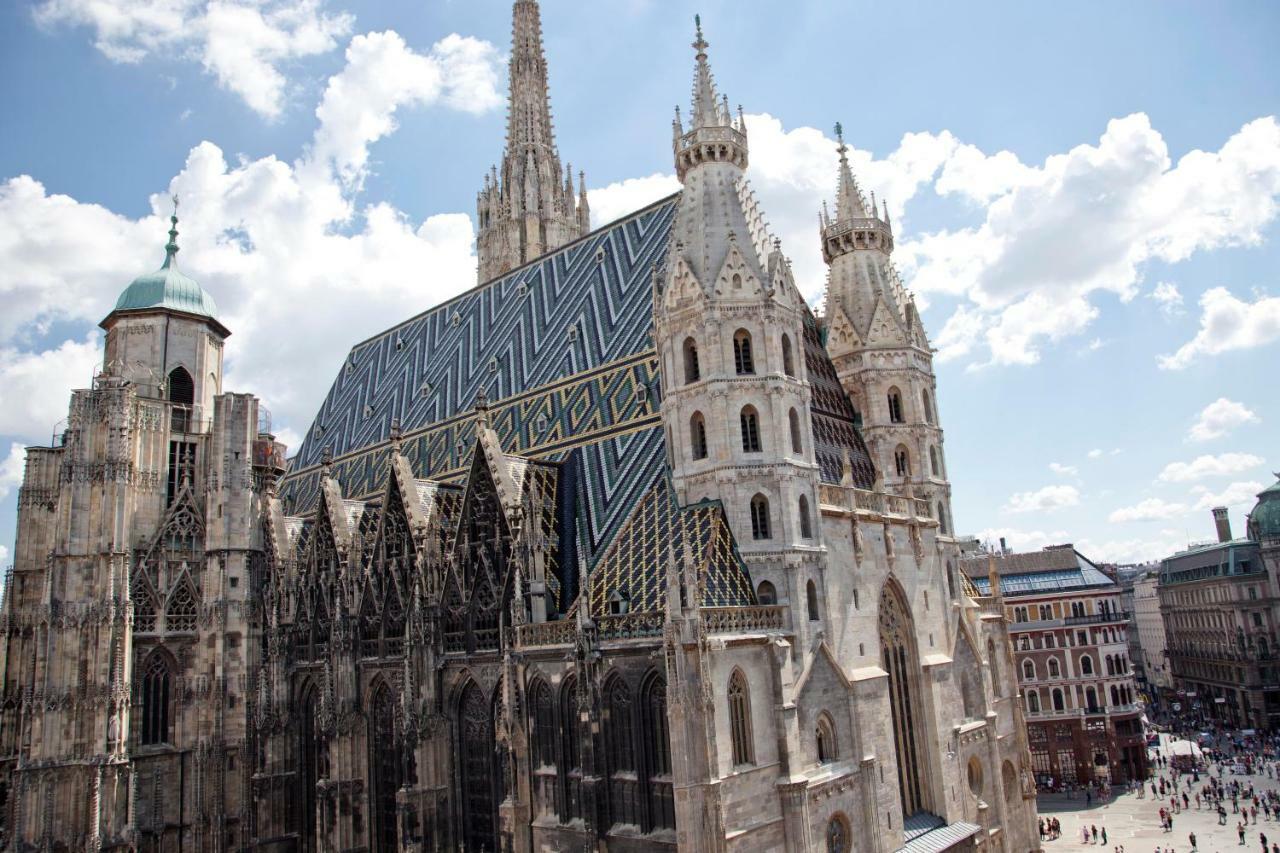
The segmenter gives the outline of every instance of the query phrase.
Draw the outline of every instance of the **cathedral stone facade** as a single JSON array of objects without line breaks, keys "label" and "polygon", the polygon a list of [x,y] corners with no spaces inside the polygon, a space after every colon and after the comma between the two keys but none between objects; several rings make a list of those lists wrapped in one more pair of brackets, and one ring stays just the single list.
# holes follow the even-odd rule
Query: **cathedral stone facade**
[{"label": "cathedral stone facade", "polygon": [[749,128],[717,93],[701,28],[697,30],[692,111],[672,127],[679,193],[591,232],[585,199],[562,174],[551,128],[537,3],[516,0],[507,153],[479,195],[479,286],[352,347],[296,456],[287,461],[256,398],[221,389],[225,329],[209,296],[177,267],[177,216],[161,271],[135,279],[105,321],[106,355],[91,388],[74,391],[62,441],[28,450],[15,562],[0,616],[0,848],[8,850],[310,851],[1030,851],[1038,848],[1028,750],[998,583],[986,598],[959,572],[930,345],[910,296],[893,272],[890,218],[862,196],[839,146],[835,214],[823,214],[820,247],[831,269],[824,317],[809,309],[749,187]]}]

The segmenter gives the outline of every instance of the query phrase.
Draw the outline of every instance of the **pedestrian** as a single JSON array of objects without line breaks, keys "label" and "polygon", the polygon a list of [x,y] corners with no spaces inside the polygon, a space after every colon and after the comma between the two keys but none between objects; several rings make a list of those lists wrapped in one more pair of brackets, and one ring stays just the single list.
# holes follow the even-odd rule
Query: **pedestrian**
[{"label": "pedestrian", "polygon": [[1096,844],[1098,840],[1098,829],[1096,825],[1091,825],[1092,839],[1092,843]]},{"label": "pedestrian", "polygon": [[[1101,840],[1103,845],[1106,845],[1108,843],[1107,834],[1105,826],[1103,826],[1101,830]],[[1264,845],[1265,847],[1265,840]]]},{"label": "pedestrian", "polygon": [[1245,843],[1245,829],[1243,823],[1238,822],[1237,830],[1239,839],[1238,846],[1243,846]]},{"label": "pedestrian", "polygon": [[1196,834],[1192,831],[1189,835],[1189,841],[1192,849],[1195,850],[1197,849],[1197,841]]}]

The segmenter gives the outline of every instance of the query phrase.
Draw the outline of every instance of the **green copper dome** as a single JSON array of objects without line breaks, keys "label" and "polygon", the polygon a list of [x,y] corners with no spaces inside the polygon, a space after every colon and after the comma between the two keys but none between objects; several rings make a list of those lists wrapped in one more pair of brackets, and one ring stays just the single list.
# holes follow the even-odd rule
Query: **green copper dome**
[{"label": "green copper dome", "polygon": [[176,264],[176,255],[179,250],[176,242],[177,234],[176,226],[178,221],[176,215],[171,218],[172,227],[169,233],[170,239],[166,247],[166,257],[160,270],[137,277],[121,294],[113,311],[122,311],[148,309],[166,309],[213,318],[217,317],[216,305],[210,295],[193,279],[178,270]]},{"label": "green copper dome", "polygon": [[1274,538],[1280,538],[1280,479],[1276,483],[1258,494],[1259,501],[1250,515],[1250,522],[1255,528],[1259,537],[1263,539]]}]

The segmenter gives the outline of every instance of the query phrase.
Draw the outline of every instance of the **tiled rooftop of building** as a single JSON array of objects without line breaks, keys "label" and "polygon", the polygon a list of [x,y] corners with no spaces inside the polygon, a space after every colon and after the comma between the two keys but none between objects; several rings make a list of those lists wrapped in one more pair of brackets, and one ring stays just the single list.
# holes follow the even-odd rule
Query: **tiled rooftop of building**
[{"label": "tiled rooftop of building", "polygon": [[962,561],[961,566],[981,595],[990,594],[988,574],[990,560],[994,560],[1000,577],[1001,592],[1007,596],[1018,596],[1062,592],[1080,589],[1092,589],[1115,586],[1115,582],[1069,544],[1033,552],[994,554],[979,554]]}]

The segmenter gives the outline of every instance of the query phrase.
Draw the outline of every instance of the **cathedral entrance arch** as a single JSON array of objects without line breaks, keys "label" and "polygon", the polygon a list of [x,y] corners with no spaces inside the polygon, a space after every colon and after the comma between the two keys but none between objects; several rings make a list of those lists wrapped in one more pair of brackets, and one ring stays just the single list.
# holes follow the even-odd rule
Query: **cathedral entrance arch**
[{"label": "cathedral entrance arch", "polygon": [[497,839],[497,810],[501,769],[496,766],[496,747],[493,712],[494,706],[478,685],[473,680],[463,689],[458,706],[458,737],[462,814],[462,840],[467,853],[490,853],[499,849]]}]

